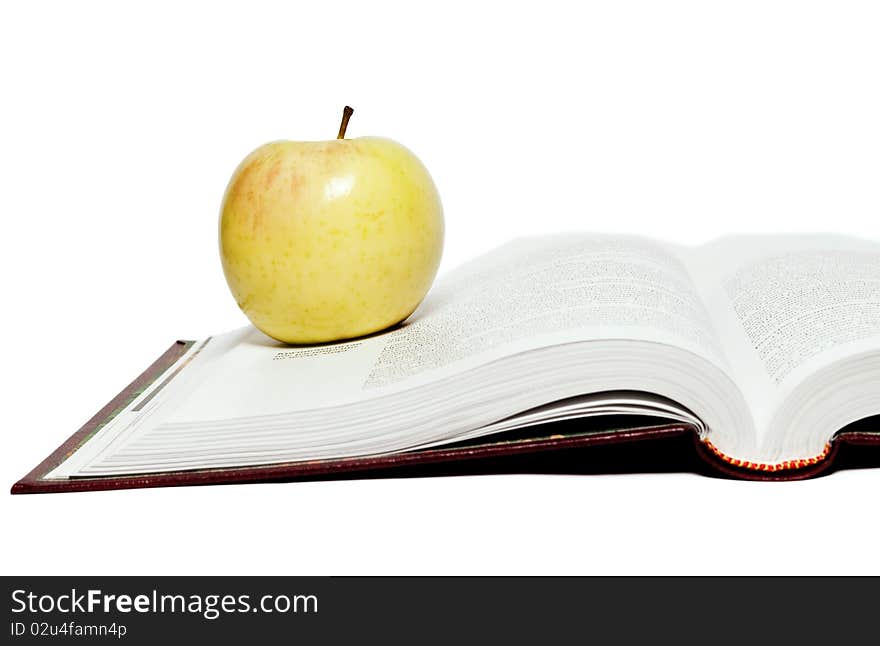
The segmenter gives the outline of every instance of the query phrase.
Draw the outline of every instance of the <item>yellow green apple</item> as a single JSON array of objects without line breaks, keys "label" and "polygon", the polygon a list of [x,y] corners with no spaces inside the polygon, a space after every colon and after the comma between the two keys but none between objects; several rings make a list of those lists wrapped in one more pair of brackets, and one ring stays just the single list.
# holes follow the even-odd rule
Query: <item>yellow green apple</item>
[{"label": "yellow green apple", "polygon": [[219,229],[221,259],[226,280],[240,308],[257,328],[277,340],[294,344],[325,342],[363,336],[392,326],[407,318],[424,298],[436,274],[443,248],[444,222],[439,194],[426,168],[412,152],[392,140],[377,137],[343,138],[351,111],[347,107],[337,139],[322,141],[276,141],[259,147],[242,161],[230,180],[223,199]]}]

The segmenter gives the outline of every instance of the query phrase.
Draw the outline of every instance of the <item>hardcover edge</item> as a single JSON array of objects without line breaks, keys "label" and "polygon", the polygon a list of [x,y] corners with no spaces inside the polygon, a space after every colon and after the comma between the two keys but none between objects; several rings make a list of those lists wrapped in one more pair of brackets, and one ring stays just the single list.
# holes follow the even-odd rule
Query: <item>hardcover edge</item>
[{"label": "hardcover edge", "polygon": [[11,488],[12,495],[40,493],[90,491],[177,486],[265,482],[348,473],[365,473],[376,470],[421,464],[450,462],[615,443],[664,438],[688,434],[692,435],[697,455],[721,476],[749,480],[794,480],[814,477],[830,470],[841,444],[845,442],[857,445],[880,445],[880,434],[864,433],[840,433],[834,437],[824,458],[816,463],[802,468],[773,472],[751,470],[729,464],[716,455],[693,427],[685,424],[670,424],[573,436],[563,436],[479,445],[465,448],[434,449],[380,456],[235,468],[217,469],[118,477],[82,478],[67,480],[45,480],[41,477],[55,468],[135,396],[144,390],[186,352],[192,341],[176,341],[142,373],[63,443]]},{"label": "hardcover edge", "polygon": [[14,485],[11,490],[10,494],[29,493],[35,487],[42,492],[44,482],[41,476],[49,472],[62,462],[103,425],[109,421],[130,401],[149,386],[184,354],[193,341],[178,340],[174,343],[136,378],[113,398],[80,428]]}]

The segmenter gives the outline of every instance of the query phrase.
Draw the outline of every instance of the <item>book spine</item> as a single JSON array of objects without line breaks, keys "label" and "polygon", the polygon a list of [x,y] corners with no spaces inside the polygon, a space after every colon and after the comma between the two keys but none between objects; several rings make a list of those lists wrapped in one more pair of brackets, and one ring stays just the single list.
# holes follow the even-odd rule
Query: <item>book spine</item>
[{"label": "book spine", "polygon": [[817,464],[827,458],[831,450],[831,445],[827,443],[821,453],[814,457],[790,460],[774,463],[767,463],[743,460],[726,455],[715,446],[712,442],[707,439],[701,440],[713,454],[723,461],[737,467],[756,471],[771,472],[776,472],[803,469]]}]

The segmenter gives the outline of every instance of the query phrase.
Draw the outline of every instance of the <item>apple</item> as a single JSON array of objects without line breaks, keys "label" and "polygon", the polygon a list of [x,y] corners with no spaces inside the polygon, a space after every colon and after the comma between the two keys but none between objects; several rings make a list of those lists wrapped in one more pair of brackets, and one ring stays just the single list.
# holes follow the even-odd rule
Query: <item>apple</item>
[{"label": "apple", "polygon": [[392,140],[376,137],[344,138],[352,110],[346,107],[337,139],[324,141],[276,141],[257,148],[241,162],[230,180],[223,199],[219,224],[220,254],[226,280],[240,308],[257,328],[281,342],[296,344],[327,342],[362,336],[393,326],[407,318],[424,298],[436,274],[443,248],[444,222],[439,194],[426,168],[412,152]]}]

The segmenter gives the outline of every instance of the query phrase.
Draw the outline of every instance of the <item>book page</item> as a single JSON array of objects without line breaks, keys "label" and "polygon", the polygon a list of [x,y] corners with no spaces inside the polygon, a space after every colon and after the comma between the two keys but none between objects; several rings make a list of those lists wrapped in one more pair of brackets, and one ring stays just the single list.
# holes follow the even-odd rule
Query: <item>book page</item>
[{"label": "book page", "polygon": [[689,252],[692,272],[723,341],[735,378],[753,411],[758,429],[766,432],[774,414],[785,398],[808,376],[838,360],[880,347],[880,244],[838,236],[749,236],[726,238]]},{"label": "book page", "polygon": [[[388,332],[341,343],[298,347],[280,345],[250,327],[212,338],[183,372],[155,397],[149,393],[150,409],[124,416],[132,420],[79,461],[75,457],[52,475],[57,477],[211,468],[377,454],[434,445],[549,419],[596,414],[646,413],[694,424],[700,431],[734,429],[751,443],[748,412],[725,368],[721,344],[685,265],[662,244],[640,238],[581,234],[515,241],[445,276],[411,320]],[[643,391],[672,398],[677,408],[663,407],[642,394],[624,399],[609,397],[609,391]],[[532,417],[514,418],[526,410]]]},{"label": "book page", "polygon": [[544,345],[562,341],[613,338],[657,340],[689,349],[715,362],[723,362],[723,354],[709,319],[682,264],[654,241],[616,236],[589,236],[584,234],[517,240],[476,264],[464,268],[446,279],[433,295],[430,307],[411,325],[390,338],[365,384],[369,388],[393,383],[499,347],[527,339],[541,339]]},{"label": "book page", "polygon": [[517,240],[469,263],[440,280],[423,305],[403,326],[382,334],[349,342],[306,348],[285,347],[253,331],[214,365],[204,383],[194,391],[174,414],[170,421],[181,422],[276,414],[346,404],[416,387],[501,358],[541,347],[596,339],[638,339],[679,346],[722,366],[725,360],[715,331],[684,265],[659,243],[635,237],[576,234]]}]

